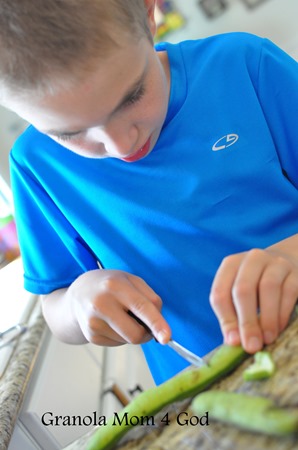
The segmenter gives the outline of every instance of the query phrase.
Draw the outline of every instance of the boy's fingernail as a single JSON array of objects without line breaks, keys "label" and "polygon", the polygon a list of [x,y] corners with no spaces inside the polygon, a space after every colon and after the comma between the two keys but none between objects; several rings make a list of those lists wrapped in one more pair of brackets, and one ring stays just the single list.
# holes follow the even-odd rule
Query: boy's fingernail
[{"label": "boy's fingernail", "polygon": [[167,342],[167,333],[164,331],[160,331],[157,336],[157,339],[159,343],[164,344]]},{"label": "boy's fingernail", "polygon": [[237,330],[233,330],[229,332],[227,338],[228,344],[232,345],[234,344],[238,344],[240,340],[239,333]]},{"label": "boy's fingernail", "polygon": [[248,342],[247,350],[252,353],[254,353],[260,350],[262,346],[260,339],[257,337],[251,337]]}]

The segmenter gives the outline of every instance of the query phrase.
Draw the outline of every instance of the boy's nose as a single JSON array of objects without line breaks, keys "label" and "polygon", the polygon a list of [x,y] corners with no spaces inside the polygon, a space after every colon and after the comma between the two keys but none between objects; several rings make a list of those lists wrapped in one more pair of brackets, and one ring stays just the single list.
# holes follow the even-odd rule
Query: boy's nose
[{"label": "boy's nose", "polygon": [[90,130],[90,135],[94,141],[104,143],[107,153],[113,156],[120,156],[120,157],[129,155],[131,152],[136,150],[135,146],[136,146],[138,139],[138,131],[136,127],[132,125],[128,126],[118,125],[119,126],[107,127],[103,128],[99,127],[96,127]]}]

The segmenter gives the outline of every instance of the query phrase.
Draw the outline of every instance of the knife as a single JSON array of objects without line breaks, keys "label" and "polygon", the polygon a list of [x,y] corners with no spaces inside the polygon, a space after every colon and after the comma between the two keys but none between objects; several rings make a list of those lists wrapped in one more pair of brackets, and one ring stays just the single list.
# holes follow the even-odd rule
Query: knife
[{"label": "knife", "polygon": [[[199,367],[205,366],[208,364],[202,358],[195,354],[190,351],[174,340],[170,339],[167,343],[168,346],[191,364],[196,366]],[[152,335],[152,332],[148,326],[138,317],[133,313],[130,311],[128,311],[128,315],[130,316],[137,322],[141,325]],[[154,339],[158,342],[155,338]]]}]

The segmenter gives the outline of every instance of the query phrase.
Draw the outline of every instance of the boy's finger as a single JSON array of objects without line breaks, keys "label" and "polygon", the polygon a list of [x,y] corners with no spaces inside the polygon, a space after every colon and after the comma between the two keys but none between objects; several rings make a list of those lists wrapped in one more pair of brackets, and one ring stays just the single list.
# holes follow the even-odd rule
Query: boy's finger
[{"label": "boy's finger", "polygon": [[260,350],[263,346],[263,336],[258,315],[258,295],[259,283],[268,261],[262,251],[257,249],[246,253],[246,254],[241,263],[232,290],[233,300],[239,322],[241,341],[245,350],[250,353],[254,353]]},{"label": "boy's finger", "polygon": [[240,337],[238,323],[237,315],[233,304],[231,295],[227,292],[225,293],[222,291],[218,292],[217,293],[215,289],[211,294],[210,299],[211,304],[216,315],[218,319],[224,339],[225,343],[232,345],[240,345]]},{"label": "boy's finger", "polygon": [[289,269],[288,265],[281,265],[277,262],[274,262],[269,265],[263,273],[259,285],[259,295],[260,321],[265,344],[271,344],[277,338],[279,331],[279,318],[283,292],[283,286],[289,273]]},{"label": "boy's finger", "polygon": [[289,321],[292,312],[298,302],[298,276],[297,272],[291,272],[285,280],[283,285],[282,292],[282,296],[280,309],[279,326],[279,332],[283,331],[287,325]]},{"label": "boy's finger", "polygon": [[142,278],[134,275],[129,274],[128,277],[129,281],[145,296],[159,309],[157,310],[161,310],[162,305],[162,301],[160,297]]},{"label": "boy's finger", "polygon": [[142,303],[138,301],[137,303],[131,303],[129,309],[140,321],[144,323],[147,328],[157,340],[159,342],[163,344],[168,342],[171,336],[171,330],[168,324],[156,306],[152,303],[147,301]]},{"label": "boy's finger", "polygon": [[129,299],[129,309],[137,318],[141,320],[144,324],[151,332],[154,337],[161,343],[167,343],[171,336],[171,330],[168,324],[160,312],[162,305],[162,300],[148,284],[141,278],[130,274],[128,278],[134,289],[134,291]]},{"label": "boy's finger", "polygon": [[240,339],[237,315],[233,304],[232,293],[231,295],[233,285],[237,271],[239,262],[238,263],[239,258],[233,257],[227,257],[222,263],[217,272],[212,285],[210,295],[210,303],[219,321],[224,340],[229,345],[240,345]]},{"label": "boy's finger", "polygon": [[108,339],[123,343],[139,344],[150,339],[148,331],[127,314],[127,307],[125,306],[115,298],[110,298],[109,304],[106,306],[101,308],[101,311],[89,321],[89,326],[94,336],[98,333],[98,336],[104,336]]}]

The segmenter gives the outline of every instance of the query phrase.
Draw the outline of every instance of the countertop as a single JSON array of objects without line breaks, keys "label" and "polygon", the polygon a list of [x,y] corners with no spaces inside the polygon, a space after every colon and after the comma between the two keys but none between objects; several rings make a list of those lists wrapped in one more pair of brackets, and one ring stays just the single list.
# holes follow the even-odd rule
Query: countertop
[{"label": "countertop", "polygon": [[37,302],[34,307],[27,322],[28,329],[23,335],[19,337],[15,344],[15,349],[4,373],[0,380],[0,450],[7,450],[14,428],[23,400],[27,385],[39,351],[42,336],[46,328],[46,325],[42,315],[39,302]]},{"label": "countertop", "polygon": [[[234,427],[213,422],[208,427],[196,426],[182,426],[178,424],[176,418],[180,411],[187,411],[190,417],[193,413],[188,407],[188,403],[184,402],[165,409],[164,413],[168,412],[171,419],[170,426],[156,426],[157,420],[154,427],[136,427],[129,431],[114,449],[121,450],[170,450],[174,449],[185,450],[215,450],[229,450],[234,448],[238,450],[260,450],[268,448],[272,450],[298,450],[298,438],[276,438],[240,431]],[[231,391],[245,392],[250,394],[268,397],[274,400],[281,406],[298,406],[298,317],[293,317],[291,323],[274,344],[267,347],[276,363],[276,373],[270,378],[266,380],[250,382],[244,382],[242,376],[243,371],[252,361],[252,356],[243,362],[233,373],[213,385],[211,389],[215,390],[219,389]],[[63,450],[82,450],[86,448],[86,443],[94,431],[75,442]]]},{"label": "countertop", "polygon": [[[256,435],[238,430],[233,427],[216,423],[210,424],[207,431],[204,427],[178,425],[176,418],[181,410],[192,414],[188,407],[188,402],[169,406],[165,412],[169,412],[171,420],[170,426],[136,427],[129,432],[114,449],[121,450],[172,450],[173,448],[181,450],[194,450],[198,448],[202,450],[229,450],[233,448],[240,450],[259,450],[267,448],[271,450],[294,450],[298,448],[298,440],[293,438],[285,438],[281,439]],[[28,331],[17,340],[15,349],[7,368],[0,380],[0,450],[7,450],[33,368],[40,349],[43,334],[47,328],[38,301],[32,310],[28,323]],[[285,331],[274,344],[268,347],[277,366],[277,370],[274,376],[267,380],[255,382],[244,382],[242,378],[242,372],[251,362],[253,358],[248,358],[237,370],[219,382],[213,385],[211,389],[220,389],[245,392],[255,395],[264,395],[273,399],[281,406],[298,406],[298,384],[297,380],[298,368],[298,317],[295,317]],[[63,450],[84,450],[89,437],[97,430],[95,429],[68,446]]]}]

